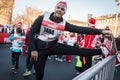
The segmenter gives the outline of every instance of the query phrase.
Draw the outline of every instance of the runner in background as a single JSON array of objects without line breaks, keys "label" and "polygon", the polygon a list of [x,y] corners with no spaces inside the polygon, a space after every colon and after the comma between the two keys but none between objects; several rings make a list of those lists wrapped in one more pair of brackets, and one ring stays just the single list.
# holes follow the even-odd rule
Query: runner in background
[{"label": "runner in background", "polygon": [[12,51],[11,56],[12,60],[11,58],[12,62],[12,67],[11,70],[14,71],[12,72],[16,74],[19,67],[19,58],[21,54],[22,50],[22,47],[25,41],[25,39],[22,34],[22,30],[19,26],[17,29],[16,27],[16,33],[11,34],[9,38],[12,42],[12,48],[11,46]]},{"label": "runner in background", "polygon": [[[75,45],[77,41],[77,36],[76,38],[75,33],[71,32],[70,32],[67,38],[66,43],[66,44],[71,46],[75,46]],[[66,60],[67,62],[71,62],[72,60],[72,55],[66,55]]]},{"label": "runner in background", "polygon": [[[23,72],[23,76],[26,76],[24,77],[29,76],[32,74],[32,71],[31,72],[33,65],[34,67],[34,61],[32,57],[31,56],[30,43],[29,39],[28,38],[28,34],[30,30],[30,26],[29,26],[26,32],[26,36],[25,43],[27,49],[27,53],[26,64],[26,69],[24,73]],[[34,73],[35,73],[35,69],[33,72]]]},{"label": "runner in background", "polygon": [[[85,34],[84,37],[84,41],[82,47],[87,48],[94,48],[96,47],[92,45],[94,39],[96,35]],[[92,65],[92,57],[94,56],[80,56],[80,58],[82,61],[82,65],[83,71],[84,71],[91,67]],[[95,28],[96,20],[95,18],[90,18],[88,21],[88,26],[92,28]],[[86,54],[86,53],[85,52],[85,54]]]}]

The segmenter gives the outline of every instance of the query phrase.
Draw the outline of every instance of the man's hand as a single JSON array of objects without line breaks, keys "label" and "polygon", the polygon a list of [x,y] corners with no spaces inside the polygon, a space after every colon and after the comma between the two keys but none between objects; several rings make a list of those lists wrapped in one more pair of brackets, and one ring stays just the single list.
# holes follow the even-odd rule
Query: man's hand
[{"label": "man's hand", "polygon": [[37,61],[38,57],[38,53],[35,49],[35,51],[31,51],[31,55],[34,59],[35,60]]}]

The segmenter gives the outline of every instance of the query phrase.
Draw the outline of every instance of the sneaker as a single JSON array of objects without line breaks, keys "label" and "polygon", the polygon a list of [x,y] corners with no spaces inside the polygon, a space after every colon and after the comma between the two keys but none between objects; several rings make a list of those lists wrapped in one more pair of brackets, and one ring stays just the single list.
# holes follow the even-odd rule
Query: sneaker
[{"label": "sneaker", "polygon": [[32,74],[31,71],[27,71],[22,75],[24,76],[28,76]]}]

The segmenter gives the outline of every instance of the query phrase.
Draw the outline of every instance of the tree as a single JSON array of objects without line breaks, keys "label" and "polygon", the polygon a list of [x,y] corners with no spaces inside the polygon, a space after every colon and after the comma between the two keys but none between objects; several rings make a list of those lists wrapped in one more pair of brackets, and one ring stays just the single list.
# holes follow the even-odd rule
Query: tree
[{"label": "tree", "polygon": [[0,0],[0,14],[6,14],[11,13],[13,8],[14,0],[9,0],[11,1],[7,0]]},{"label": "tree", "polygon": [[23,13],[21,14],[17,14],[17,17],[13,17],[14,21],[13,19],[13,23],[15,23],[21,21],[25,24],[31,25],[38,16],[42,15],[42,11],[36,8],[28,7],[26,7],[24,11],[20,11]]}]

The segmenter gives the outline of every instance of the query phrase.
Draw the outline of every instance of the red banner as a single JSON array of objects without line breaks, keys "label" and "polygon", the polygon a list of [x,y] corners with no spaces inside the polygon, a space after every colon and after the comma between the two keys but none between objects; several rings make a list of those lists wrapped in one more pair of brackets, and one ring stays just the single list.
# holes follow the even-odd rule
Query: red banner
[{"label": "red banner", "polygon": [[9,41],[9,35],[11,34],[7,33],[0,33],[0,43],[11,43],[10,39]]}]

